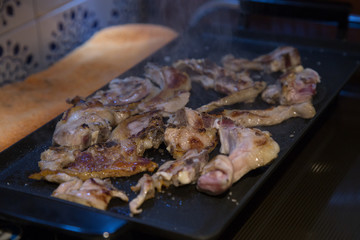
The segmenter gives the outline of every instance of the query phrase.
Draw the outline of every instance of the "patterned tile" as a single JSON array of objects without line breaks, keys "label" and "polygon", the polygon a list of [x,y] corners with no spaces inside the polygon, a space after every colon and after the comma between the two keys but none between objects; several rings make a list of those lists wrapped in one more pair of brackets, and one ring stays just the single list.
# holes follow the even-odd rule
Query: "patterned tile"
[{"label": "patterned tile", "polygon": [[[41,43],[42,59],[41,64],[45,67],[51,65],[75,48],[87,40],[97,31],[106,26],[105,21],[99,13],[99,9],[96,9],[97,5],[90,1],[73,1],[49,13],[38,19],[38,24]],[[100,4],[101,3],[105,6],[104,2],[108,2],[108,0],[103,1],[96,1]]]},{"label": "patterned tile", "polygon": [[34,16],[34,8],[33,1],[31,0],[0,0],[0,34],[6,32],[30,21],[33,20]]},{"label": "patterned tile", "polygon": [[31,22],[0,36],[0,86],[6,84],[24,80],[27,76],[34,72],[38,71],[40,67],[39,64],[40,54],[38,43],[37,31],[35,22],[31,20]]}]

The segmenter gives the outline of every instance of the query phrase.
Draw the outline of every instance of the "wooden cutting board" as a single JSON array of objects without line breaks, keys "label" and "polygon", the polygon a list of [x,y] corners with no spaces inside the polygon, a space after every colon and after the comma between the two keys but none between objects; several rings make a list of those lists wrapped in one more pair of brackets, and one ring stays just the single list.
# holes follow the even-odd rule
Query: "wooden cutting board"
[{"label": "wooden cutting board", "polygon": [[67,99],[77,96],[86,97],[141,61],[177,37],[177,33],[168,28],[156,25],[142,24],[129,24],[109,27],[98,32],[93,37],[59,61],[44,71],[29,76],[25,81],[7,85],[0,89],[0,152],[37,129],[70,107],[66,102]]}]

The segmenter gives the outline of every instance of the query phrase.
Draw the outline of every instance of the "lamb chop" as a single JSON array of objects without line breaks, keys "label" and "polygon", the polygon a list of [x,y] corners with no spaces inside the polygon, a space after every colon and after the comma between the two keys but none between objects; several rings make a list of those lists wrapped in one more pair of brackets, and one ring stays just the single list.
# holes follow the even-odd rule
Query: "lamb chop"
[{"label": "lamb chop", "polygon": [[316,93],[316,87],[319,82],[320,84],[320,77],[317,72],[309,68],[304,69],[300,66],[286,73],[281,76],[277,83],[268,86],[262,94],[262,99],[266,102],[272,104],[278,103],[282,105],[289,105],[296,104],[312,100],[312,98]]},{"label": "lamb chop", "polygon": [[[220,154],[210,161],[204,168],[197,182],[197,189],[202,192],[212,195],[219,195],[227,190],[236,182],[247,173],[252,170],[267,164],[277,157],[277,155],[280,149],[278,144],[272,139],[269,132],[256,129],[245,128],[245,127],[235,125],[235,123],[227,119],[223,119],[215,122],[219,131],[220,139],[221,143]],[[229,154],[229,156],[223,155],[224,154]]]},{"label": "lamb chop", "polygon": [[138,214],[143,211],[139,208],[145,200],[149,199],[154,197],[156,190],[161,191],[163,186],[168,187],[172,185],[177,187],[189,184],[195,184],[203,168],[208,161],[208,150],[201,150],[191,149],[178,159],[172,161],[168,161],[161,165],[157,172],[151,176],[145,173],[142,178],[138,182],[136,186],[131,187],[132,190],[136,192],[140,191],[139,195],[130,202],[130,209],[132,214]]},{"label": "lamb chop", "polygon": [[212,119],[210,116],[198,112],[189,108],[185,108],[180,110],[174,115],[170,118],[168,122],[168,126],[165,131],[164,136],[164,140],[168,150],[176,160],[191,149],[198,149],[196,150],[206,149],[210,150],[214,149],[217,143],[217,133],[216,129],[211,127],[211,123]]}]

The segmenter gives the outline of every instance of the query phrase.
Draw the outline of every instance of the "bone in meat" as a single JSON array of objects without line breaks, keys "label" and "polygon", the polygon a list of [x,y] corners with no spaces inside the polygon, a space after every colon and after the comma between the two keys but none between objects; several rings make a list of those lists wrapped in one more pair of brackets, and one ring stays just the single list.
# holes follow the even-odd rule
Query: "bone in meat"
[{"label": "bone in meat", "polygon": [[277,155],[280,149],[278,144],[272,139],[269,132],[256,129],[252,129],[234,125],[232,126],[219,124],[219,129],[220,139],[222,146],[220,150],[221,154],[229,154],[229,156],[219,155],[209,162],[204,168],[202,173],[197,182],[197,189],[202,192],[212,195],[218,195],[228,190],[230,186],[236,182],[247,173],[252,170],[267,164],[277,157]]}]

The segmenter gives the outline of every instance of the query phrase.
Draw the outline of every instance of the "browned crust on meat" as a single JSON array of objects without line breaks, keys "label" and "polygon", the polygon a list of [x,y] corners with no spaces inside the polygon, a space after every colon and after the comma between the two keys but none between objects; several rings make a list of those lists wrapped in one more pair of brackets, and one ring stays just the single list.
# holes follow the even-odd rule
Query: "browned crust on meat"
[{"label": "browned crust on meat", "polygon": [[28,177],[32,179],[39,180],[44,179],[47,175],[51,175],[59,173],[65,173],[71,176],[77,177],[82,180],[86,180],[90,178],[102,178],[100,179],[111,177],[126,177],[134,175],[146,171],[152,172],[159,166],[155,162],[149,161],[144,161],[132,163],[124,162],[118,162],[115,167],[110,169],[106,169],[99,171],[91,171],[91,169],[81,169],[84,171],[75,171],[71,169],[65,169],[57,171],[53,171],[48,169],[42,170],[41,172],[32,174]]}]

